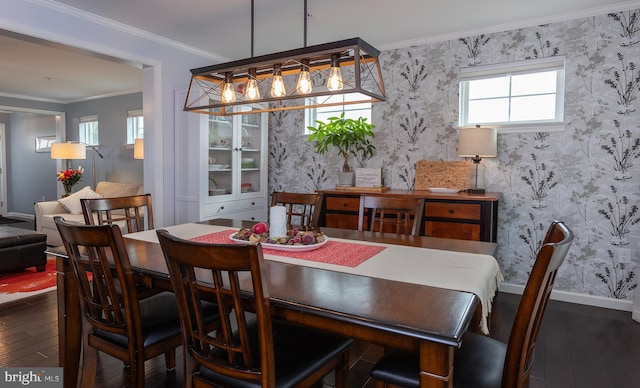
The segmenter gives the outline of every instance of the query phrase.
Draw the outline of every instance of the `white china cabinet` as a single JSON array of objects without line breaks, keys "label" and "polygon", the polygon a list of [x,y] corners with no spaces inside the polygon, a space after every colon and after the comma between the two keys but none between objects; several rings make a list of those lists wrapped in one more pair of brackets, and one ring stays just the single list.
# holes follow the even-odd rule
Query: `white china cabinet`
[{"label": "white china cabinet", "polygon": [[[268,117],[266,113],[245,114],[230,116],[216,116],[182,111],[184,92],[176,92],[176,118],[178,135],[176,139],[177,156],[176,165],[183,165],[187,168],[193,167],[193,160],[197,158],[197,171],[199,171],[196,182],[187,182],[189,178],[181,178],[181,168],[176,170],[176,218],[178,222],[194,222],[194,213],[193,205],[197,203],[197,217],[200,221],[217,218],[231,218],[260,221],[267,221],[267,161]],[[178,130],[183,125],[189,127],[198,126],[183,132]],[[193,190],[197,187],[197,202],[193,197]],[[181,138],[181,132],[188,138]],[[191,144],[195,139],[198,144]]]}]

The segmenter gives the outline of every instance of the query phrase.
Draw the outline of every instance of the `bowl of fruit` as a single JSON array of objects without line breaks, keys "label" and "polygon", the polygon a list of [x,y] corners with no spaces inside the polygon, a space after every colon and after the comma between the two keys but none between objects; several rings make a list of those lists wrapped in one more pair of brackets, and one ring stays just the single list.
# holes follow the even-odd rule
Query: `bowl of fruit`
[{"label": "bowl of fruit", "polygon": [[284,251],[309,251],[321,248],[329,241],[328,237],[318,230],[300,230],[297,228],[288,229],[285,236],[270,236],[268,224],[260,222],[249,228],[244,228],[232,234],[228,237],[234,242],[240,244],[255,244],[259,243],[263,244],[263,248]]}]

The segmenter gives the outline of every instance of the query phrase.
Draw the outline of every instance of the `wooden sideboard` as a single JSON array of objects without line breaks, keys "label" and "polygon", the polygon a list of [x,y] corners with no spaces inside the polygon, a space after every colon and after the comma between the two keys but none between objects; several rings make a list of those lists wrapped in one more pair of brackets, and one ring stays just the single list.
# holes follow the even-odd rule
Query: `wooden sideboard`
[{"label": "wooden sideboard", "polygon": [[360,190],[353,188],[348,190],[336,189],[316,190],[324,195],[323,204],[320,219],[320,226],[348,229],[357,229],[358,221],[359,200],[361,194],[397,197],[416,197],[425,199],[425,207],[422,224],[420,228],[420,234],[427,236],[481,241],[496,242],[497,235],[498,203],[503,194],[495,192],[489,192],[480,195],[463,192],[452,194],[433,193],[426,190],[407,190],[391,189],[386,191]]}]

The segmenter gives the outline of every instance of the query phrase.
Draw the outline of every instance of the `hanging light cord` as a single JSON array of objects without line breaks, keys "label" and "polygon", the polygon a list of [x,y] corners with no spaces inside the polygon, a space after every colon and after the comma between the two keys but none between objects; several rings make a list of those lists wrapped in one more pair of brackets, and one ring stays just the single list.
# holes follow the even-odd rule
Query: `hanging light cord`
[{"label": "hanging light cord", "polygon": [[307,4],[307,0],[304,0],[304,18],[303,16],[304,24],[304,46],[302,47],[307,47],[307,27],[308,15]]}]

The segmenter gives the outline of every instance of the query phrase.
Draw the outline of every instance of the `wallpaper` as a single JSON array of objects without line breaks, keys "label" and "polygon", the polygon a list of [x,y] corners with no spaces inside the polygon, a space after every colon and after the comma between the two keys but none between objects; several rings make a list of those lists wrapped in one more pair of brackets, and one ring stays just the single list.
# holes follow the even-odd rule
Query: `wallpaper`
[{"label": "wallpaper", "polygon": [[[461,160],[457,155],[458,88],[460,68],[472,66],[559,55],[566,56],[565,120],[569,122],[564,131],[498,134],[498,157],[483,159],[488,191],[500,192],[497,259],[507,282],[521,285],[526,282],[536,254],[549,223],[555,219],[565,221],[575,233],[574,242],[556,280],[556,289],[619,299],[632,299],[638,285],[640,229],[638,207],[640,196],[640,68],[640,10],[632,10],[551,24],[385,51],[381,55],[387,101],[373,105],[375,157],[365,163],[367,167],[382,167],[386,185],[400,189],[413,189],[416,160]],[[303,134],[304,116],[302,111],[271,112],[270,121],[269,190],[310,192],[316,189],[335,187],[340,164],[336,152],[319,156]],[[630,261],[621,254],[626,248],[631,251]]]}]

